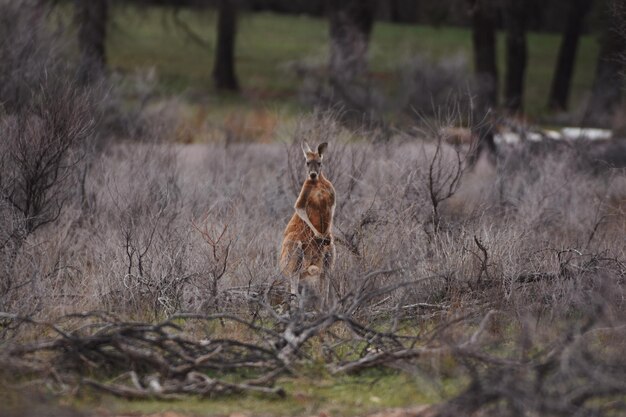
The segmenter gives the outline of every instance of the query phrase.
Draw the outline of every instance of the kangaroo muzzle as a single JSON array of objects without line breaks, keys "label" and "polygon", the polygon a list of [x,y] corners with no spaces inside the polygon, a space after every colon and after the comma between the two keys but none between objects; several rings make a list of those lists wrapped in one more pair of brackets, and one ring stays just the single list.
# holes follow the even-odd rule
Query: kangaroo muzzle
[{"label": "kangaroo muzzle", "polygon": [[321,160],[312,159],[307,161],[307,166],[308,174],[311,180],[315,180],[319,177],[321,170]]}]

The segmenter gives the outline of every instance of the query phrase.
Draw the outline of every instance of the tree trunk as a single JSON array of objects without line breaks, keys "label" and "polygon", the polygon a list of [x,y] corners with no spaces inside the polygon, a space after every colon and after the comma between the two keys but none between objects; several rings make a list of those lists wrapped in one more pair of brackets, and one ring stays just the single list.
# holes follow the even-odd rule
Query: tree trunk
[{"label": "tree trunk", "polygon": [[330,73],[333,78],[352,80],[367,72],[367,55],[370,35],[372,31],[377,4],[377,0],[328,0],[328,6],[330,25]]},{"label": "tree trunk", "polygon": [[622,75],[625,68],[623,58],[626,51],[624,39],[612,28],[608,28],[603,36],[590,99],[585,119],[585,122],[596,125],[607,126],[611,124],[614,113],[621,100],[621,93],[624,85]]},{"label": "tree trunk", "polygon": [[473,127],[474,133],[478,138],[476,149],[469,159],[470,166],[474,164],[480,154],[486,151],[493,156],[496,149],[493,135],[493,131],[488,113],[497,106],[498,98],[498,72],[496,58],[496,15],[495,8],[491,0],[468,0],[472,24],[472,35],[474,55],[475,75],[477,102],[473,110],[474,120],[479,124]]},{"label": "tree trunk", "polygon": [[564,111],[567,110],[571,84],[578,47],[580,37],[582,33],[584,20],[591,7],[592,0],[572,0],[570,4],[565,28],[557,60],[557,64],[552,81],[548,107],[552,110]]},{"label": "tree trunk", "polygon": [[98,79],[104,74],[106,66],[106,54],[105,50],[106,30],[108,18],[108,0],[75,0],[75,18],[78,25],[78,42],[80,55],[79,72],[79,80],[83,83],[88,83]]},{"label": "tree trunk", "polygon": [[523,111],[524,87],[525,75],[527,63],[526,21],[527,17],[526,15],[527,9],[526,0],[509,0],[505,11],[506,19],[506,61],[507,69],[505,87],[505,107],[512,113]]},{"label": "tree trunk", "polygon": [[470,7],[470,11],[472,23],[472,35],[474,54],[475,73],[476,77],[478,99],[480,108],[485,109],[496,107],[498,99],[498,72],[496,60],[496,16],[495,9],[490,0],[468,0]]},{"label": "tree trunk", "polygon": [[237,26],[237,8],[234,0],[219,0],[217,44],[213,73],[214,85],[217,90],[239,91],[238,81],[235,73],[234,56],[234,51]]},{"label": "tree trunk", "polygon": [[417,22],[418,12],[420,3],[418,1],[410,0],[390,0],[384,1],[380,4],[388,5],[390,12],[390,21],[398,23],[413,23]]}]

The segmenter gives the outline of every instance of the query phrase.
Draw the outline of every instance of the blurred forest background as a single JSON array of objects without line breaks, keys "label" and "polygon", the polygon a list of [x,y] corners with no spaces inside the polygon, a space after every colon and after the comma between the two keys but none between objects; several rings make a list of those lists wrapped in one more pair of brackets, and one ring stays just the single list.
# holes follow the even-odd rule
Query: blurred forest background
[{"label": "blurred forest background", "polygon": [[[626,108],[624,101],[626,54],[626,5],[620,0],[185,0],[0,0],[0,417],[94,415],[96,408],[143,414],[176,406],[185,414],[356,415],[397,407],[414,417],[489,416],[617,416],[626,413]],[[304,180],[301,143],[329,143],[323,170],[338,192],[333,228],[338,260],[329,275],[331,303],[319,309],[292,302],[277,262],[282,235]]]},{"label": "blurred forest background", "polygon": [[415,123],[416,115],[428,114],[459,99],[475,99],[474,108],[504,109],[508,115],[528,115],[534,122],[552,125],[566,124],[622,128],[624,111],[621,102],[624,43],[618,33],[619,17],[616,4],[608,0],[527,0],[518,2],[505,0],[281,1],[260,0],[200,1],[123,1],[99,0],[84,2],[59,2],[57,9],[62,26],[75,30],[83,77],[94,78],[101,73],[115,74],[122,78],[139,77],[148,85],[135,98],[143,102],[174,95],[182,99],[178,110],[189,125],[181,127],[181,140],[201,141],[213,135],[211,128],[226,129],[230,135],[251,135],[267,141],[279,119],[292,116],[305,109],[322,106],[338,109],[361,121],[404,127]]}]

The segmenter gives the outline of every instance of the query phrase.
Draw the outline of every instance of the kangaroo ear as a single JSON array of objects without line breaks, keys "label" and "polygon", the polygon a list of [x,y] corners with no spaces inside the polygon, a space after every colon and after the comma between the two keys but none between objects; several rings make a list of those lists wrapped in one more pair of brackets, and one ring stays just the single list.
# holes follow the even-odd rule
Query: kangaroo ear
[{"label": "kangaroo ear", "polygon": [[301,144],[301,148],[306,159],[307,155],[307,152],[312,152],[312,151],[309,145],[304,141]]},{"label": "kangaroo ear", "polygon": [[328,144],[329,143],[325,142],[319,145],[317,149],[317,153],[322,157],[328,146]]}]

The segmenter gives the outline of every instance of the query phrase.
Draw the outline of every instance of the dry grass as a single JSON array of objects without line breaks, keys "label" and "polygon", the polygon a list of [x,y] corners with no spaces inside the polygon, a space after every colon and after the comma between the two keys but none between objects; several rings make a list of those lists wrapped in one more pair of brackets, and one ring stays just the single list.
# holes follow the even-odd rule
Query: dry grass
[{"label": "dry grass", "polygon": [[[586,301],[586,287],[603,278],[615,284],[623,278],[623,222],[623,209],[619,205],[626,194],[625,180],[619,172],[607,172],[598,177],[583,169],[574,155],[526,156],[523,149],[511,149],[497,170],[482,165],[464,174],[449,199],[439,202],[436,228],[429,179],[433,158],[442,155],[437,169],[443,172],[458,166],[457,153],[446,145],[418,136],[381,144],[352,139],[331,117],[306,117],[293,136],[315,143],[332,138],[326,172],[338,190],[337,235],[342,242],[333,276],[338,297],[360,286],[359,276],[381,268],[395,271],[371,283],[372,287],[414,280],[410,288],[397,291],[383,305],[426,303],[456,304],[487,302],[497,307],[521,306],[565,312]],[[11,310],[57,315],[77,310],[104,309],[157,317],[179,311],[245,310],[248,297],[283,283],[276,262],[278,245],[298,190],[302,164],[295,144],[174,145],[158,143],[120,143],[95,156],[84,183],[88,205],[75,198],[67,203],[58,220],[28,236],[11,273],[29,282],[4,298]],[[213,237],[225,232],[216,253],[198,229],[206,230]],[[450,176],[435,176],[443,189]]]}]

